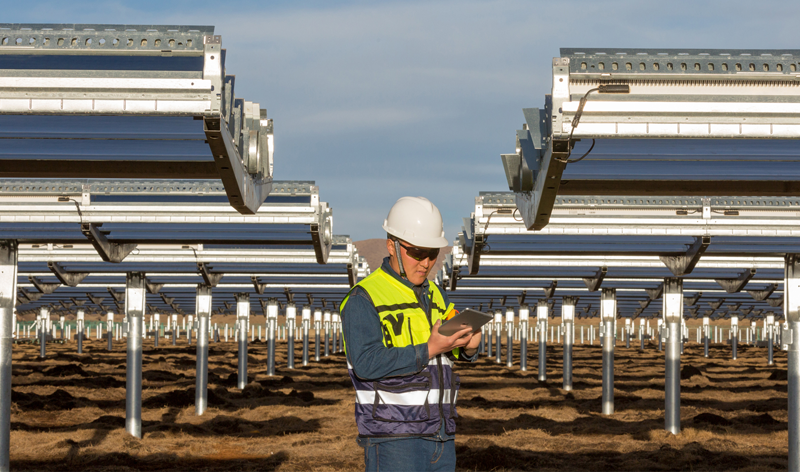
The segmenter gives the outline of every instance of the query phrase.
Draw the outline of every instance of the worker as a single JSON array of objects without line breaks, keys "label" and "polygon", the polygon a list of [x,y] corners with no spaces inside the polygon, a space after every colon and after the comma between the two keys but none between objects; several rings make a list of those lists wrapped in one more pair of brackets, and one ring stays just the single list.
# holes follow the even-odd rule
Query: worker
[{"label": "worker", "polygon": [[442,217],[437,207],[424,197],[402,197],[394,204],[382,226],[387,233],[386,247],[389,254],[380,267],[352,288],[341,305],[348,371],[356,391],[355,416],[359,434],[356,442],[364,449],[366,471],[391,470],[434,471],[455,469],[455,403],[460,382],[453,370],[453,360],[475,361],[480,335],[467,327],[450,336],[441,335],[438,330],[442,322],[456,313],[445,292],[427,279],[441,250],[448,242],[444,235]]}]

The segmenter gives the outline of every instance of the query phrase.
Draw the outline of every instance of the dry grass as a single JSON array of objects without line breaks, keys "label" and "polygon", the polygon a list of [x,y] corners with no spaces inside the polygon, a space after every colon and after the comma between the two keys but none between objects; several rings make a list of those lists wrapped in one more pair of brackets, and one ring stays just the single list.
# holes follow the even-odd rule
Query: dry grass
[{"label": "dry grass", "polygon": [[[362,470],[364,453],[356,446],[352,390],[341,353],[293,370],[279,367],[276,377],[266,377],[266,344],[251,343],[249,373],[252,378],[244,392],[235,388],[236,344],[212,344],[210,359],[209,410],[201,417],[194,413],[195,346],[144,346],[143,439],[134,439],[125,433],[125,352],[122,343],[107,353],[104,341],[90,341],[83,355],[74,354],[75,344],[48,346],[48,358],[40,361],[37,346],[14,346],[11,462],[13,470],[82,470],[103,471],[164,470],[256,470],[307,471]],[[675,437],[663,430],[663,356],[651,344],[645,352],[617,346],[615,365],[615,415],[601,416],[601,351],[597,345],[574,347],[574,391],[561,390],[561,350],[557,345],[548,350],[548,382],[538,382],[536,372],[538,351],[531,344],[528,373],[483,358],[475,364],[459,366],[463,386],[459,399],[458,465],[460,470],[785,470],[787,466],[787,381],[769,379],[773,372],[785,371],[786,354],[776,353],[776,367],[766,366],[766,350],[740,346],[740,359],[732,362],[727,346],[715,346],[708,361],[697,344],[687,344],[682,365],[699,368],[699,373],[682,381],[682,432]],[[285,366],[285,352],[279,352],[278,365]]]}]

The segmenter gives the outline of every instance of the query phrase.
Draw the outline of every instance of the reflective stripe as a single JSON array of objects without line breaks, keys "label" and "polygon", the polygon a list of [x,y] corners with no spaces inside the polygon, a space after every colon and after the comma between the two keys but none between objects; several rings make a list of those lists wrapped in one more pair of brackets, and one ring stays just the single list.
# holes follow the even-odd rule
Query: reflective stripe
[{"label": "reflective stripe", "polygon": [[[439,400],[439,389],[433,389],[427,392],[425,391],[414,391],[401,393],[397,393],[382,391],[379,392],[380,404],[384,404],[414,406],[419,406],[424,405],[427,397],[428,404],[437,404]],[[371,405],[375,403],[375,391],[356,390],[356,402],[360,404],[366,404]],[[450,404],[450,389],[444,389],[443,401]]]},{"label": "reflective stripe", "polygon": [[[445,365],[450,366],[451,368],[455,365],[454,364],[446,355],[442,354],[438,356],[442,359],[442,364]],[[435,363],[435,360],[431,361],[428,362],[432,363]]]}]

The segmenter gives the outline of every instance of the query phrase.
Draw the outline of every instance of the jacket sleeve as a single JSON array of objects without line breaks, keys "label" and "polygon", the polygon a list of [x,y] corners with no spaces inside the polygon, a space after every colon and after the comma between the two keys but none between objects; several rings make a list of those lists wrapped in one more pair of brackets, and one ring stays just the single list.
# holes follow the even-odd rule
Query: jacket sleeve
[{"label": "jacket sleeve", "polygon": [[347,358],[358,378],[365,380],[378,380],[382,378],[407,375],[419,372],[428,365],[428,351],[426,343],[403,347],[395,347],[389,348],[384,345],[382,328],[377,310],[365,290],[357,286],[351,294],[341,314],[343,323],[343,332],[345,340]]},{"label": "jacket sleeve", "polygon": [[[460,348],[458,354],[458,360],[473,362],[478,359],[478,350],[471,356],[466,355],[463,348]],[[450,304],[449,298],[446,291],[443,290],[442,287],[437,285],[438,288],[442,296],[445,306],[447,308]]]}]

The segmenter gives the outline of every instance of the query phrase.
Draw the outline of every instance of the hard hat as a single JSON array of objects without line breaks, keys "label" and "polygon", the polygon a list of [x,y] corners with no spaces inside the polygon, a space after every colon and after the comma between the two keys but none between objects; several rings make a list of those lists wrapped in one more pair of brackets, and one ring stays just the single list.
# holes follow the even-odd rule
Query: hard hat
[{"label": "hard hat", "polygon": [[426,248],[444,248],[449,244],[445,236],[441,214],[437,207],[427,199],[423,197],[402,197],[393,206],[384,222],[383,229],[389,234],[405,241],[415,246]]}]

